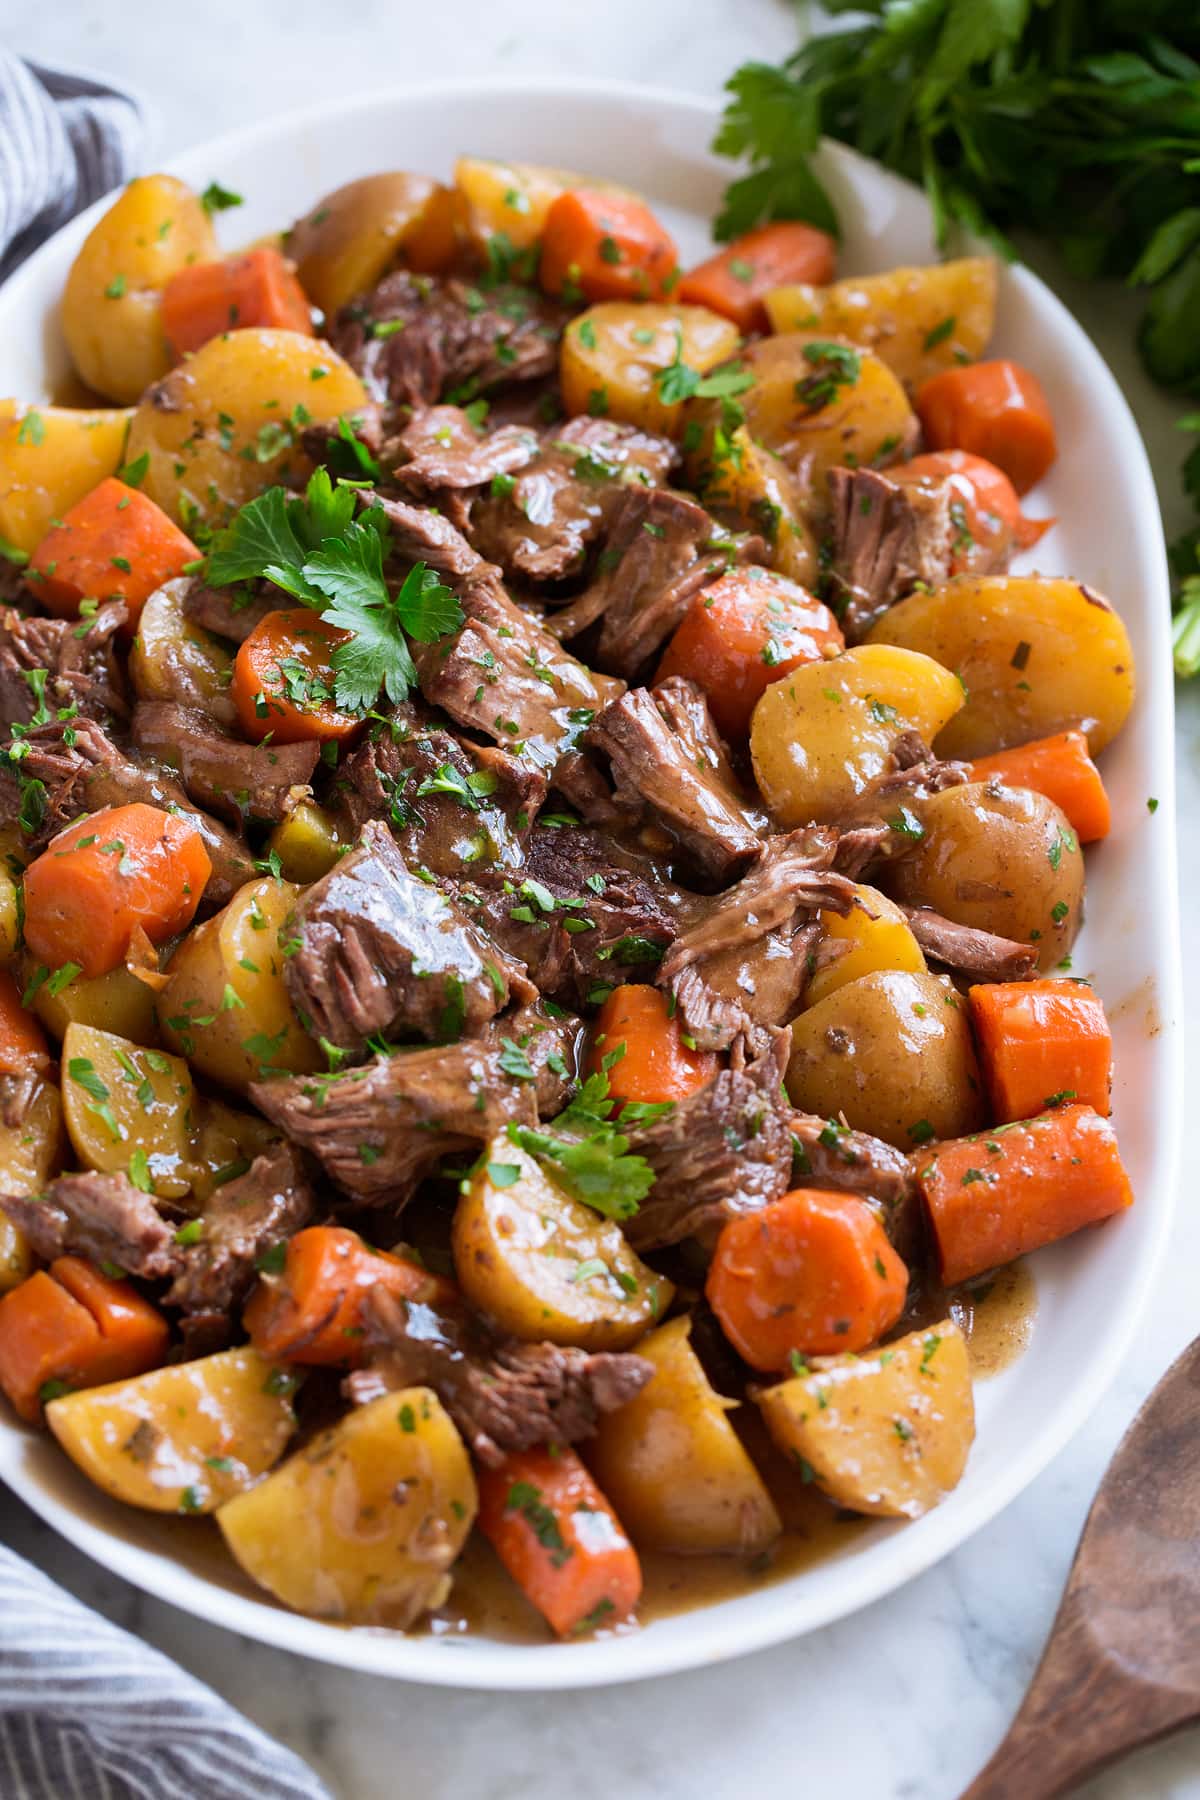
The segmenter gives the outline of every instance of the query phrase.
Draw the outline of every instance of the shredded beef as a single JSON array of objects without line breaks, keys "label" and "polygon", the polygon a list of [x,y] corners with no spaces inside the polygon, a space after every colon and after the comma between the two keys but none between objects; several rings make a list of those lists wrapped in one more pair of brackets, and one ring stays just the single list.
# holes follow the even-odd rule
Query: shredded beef
[{"label": "shredded beef", "polygon": [[152,1197],[133,1185],[123,1173],[86,1172],[59,1176],[42,1195],[22,1196],[0,1195],[0,1206],[25,1234],[37,1256],[47,1262],[67,1253],[82,1255],[95,1262],[114,1264],[130,1275],[153,1280],[174,1273],[177,1254],[173,1231],[159,1214]]},{"label": "shredded beef", "polygon": [[522,469],[537,454],[539,443],[536,432],[512,424],[483,434],[458,406],[434,406],[417,414],[393,440],[401,463],[396,472],[397,481],[423,500],[440,499],[442,490],[472,490]]},{"label": "shredded beef", "polygon": [[280,823],[306,794],[321,751],[317,741],[251,744],[225,735],[205,712],[173,703],[140,701],[134,712],[132,732],[135,745],[177,771],[191,800],[237,823],[246,818]]},{"label": "shredded beef", "polygon": [[241,1303],[254,1280],[257,1260],[274,1246],[309,1224],[316,1215],[315,1201],[297,1150],[283,1141],[255,1158],[247,1171],[215,1189],[202,1214],[203,1233],[198,1242],[176,1250],[178,1273],[162,1304],[199,1316],[227,1314]]},{"label": "shredded beef", "polygon": [[183,600],[184,615],[191,621],[218,636],[239,644],[247,638],[267,614],[287,604],[287,597],[270,583],[247,584],[234,588],[213,588],[199,579],[191,579]]},{"label": "shredded beef", "polygon": [[790,922],[742,944],[716,951],[672,974],[668,984],[682,1025],[702,1050],[723,1051],[743,1037],[755,1051],[766,1047],[770,1029],[786,1024],[798,1013],[810,976],[819,959],[820,925],[800,912]]},{"label": "shredded beef", "polygon": [[651,1380],[655,1365],[637,1354],[588,1351],[549,1343],[527,1343],[497,1335],[464,1306],[406,1301],[375,1287],[364,1301],[363,1313],[371,1365],[348,1379],[350,1397],[368,1399],[377,1393],[413,1385],[433,1387],[475,1456],[488,1467],[499,1467],[507,1456],[540,1444],[577,1442],[594,1434],[600,1415],[623,1406]]},{"label": "shredded beef", "polygon": [[[970,765],[959,761],[943,760],[934,755],[916,731],[909,730],[899,734],[890,747],[888,764],[861,792],[837,820],[845,841],[859,830],[878,833],[872,849],[869,839],[859,840],[865,850],[892,858],[905,854],[920,839],[919,822],[908,809],[926,797],[970,780]],[[838,860],[838,867],[850,868],[857,847],[846,841]]]},{"label": "shredded beef", "polygon": [[52,715],[61,709],[73,709],[78,716],[100,720],[128,718],[129,704],[125,678],[114,647],[114,637],[129,617],[123,602],[112,602],[97,609],[89,622],[22,614],[7,608],[0,609],[0,721],[7,725],[27,725],[36,715],[39,703],[29,672],[45,671],[43,706]]},{"label": "shredded beef", "polygon": [[421,561],[442,580],[454,585],[470,579],[499,581],[501,572],[484,561],[450,519],[427,506],[389,496],[372,497],[365,505],[382,507],[389,526],[391,556],[409,564]]},{"label": "shredded beef", "polygon": [[919,947],[930,957],[956,972],[982,982],[1026,981],[1037,972],[1038,946],[1016,941],[945,918],[929,908],[905,906],[904,910]]}]

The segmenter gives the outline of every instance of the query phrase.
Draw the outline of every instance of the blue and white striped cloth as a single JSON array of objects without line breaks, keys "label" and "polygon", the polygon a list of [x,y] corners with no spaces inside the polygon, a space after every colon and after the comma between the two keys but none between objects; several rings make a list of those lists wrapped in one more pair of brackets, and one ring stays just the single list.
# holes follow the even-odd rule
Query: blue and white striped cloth
[{"label": "blue and white striped cloth", "polygon": [[[0,1546],[0,1797],[4,1800],[332,1800],[327,1789],[304,1763],[260,1732],[214,1693],[156,1651],[80,1604],[29,1564]],[[102,84],[24,64],[0,49],[0,279],[73,214],[127,177],[136,168],[145,135],[138,103]]]}]

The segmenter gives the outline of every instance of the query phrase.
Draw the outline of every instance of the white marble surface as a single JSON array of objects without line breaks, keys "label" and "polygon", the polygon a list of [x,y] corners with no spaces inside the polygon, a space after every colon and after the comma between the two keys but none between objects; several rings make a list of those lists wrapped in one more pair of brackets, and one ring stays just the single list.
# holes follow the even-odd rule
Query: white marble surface
[{"label": "white marble surface", "polygon": [[[714,1671],[575,1696],[474,1696],[386,1683],[317,1666],[241,1640],[146,1598],[68,1550],[13,1500],[0,1496],[0,1534],[69,1587],[165,1650],[314,1762],[340,1800],[450,1800],[466,1794],[526,1800],[674,1797],[702,1788],[713,1798],[828,1793],[845,1800],[951,1800],[1003,1735],[1040,1651],[1093,1489],[1134,1408],[1198,1326],[1195,1272],[1200,1239],[1191,1204],[1198,1157],[1185,1147],[1177,1234],[1137,1347],[1097,1416],[1026,1495],[961,1551],[890,1599],[819,1635]],[[473,0],[362,0],[340,11],[319,0],[50,0],[0,0],[0,38],[31,57],[90,69],[138,86],[157,106],[157,149],[165,154],[262,114],[316,99],[444,73],[551,72],[619,76],[709,93],[747,56],[777,59],[793,42],[793,9],[779,0],[507,0],[501,6]],[[1126,296],[1066,294],[1122,380],[1150,444],[1169,521],[1182,522],[1172,410],[1138,373]],[[1192,1734],[1142,1756],[1092,1786],[1092,1800],[1165,1800],[1200,1795],[1200,1739]],[[1181,871],[1186,895],[1200,876],[1200,690],[1180,696]],[[1200,954],[1185,954],[1188,1024],[1200,1027]]]}]

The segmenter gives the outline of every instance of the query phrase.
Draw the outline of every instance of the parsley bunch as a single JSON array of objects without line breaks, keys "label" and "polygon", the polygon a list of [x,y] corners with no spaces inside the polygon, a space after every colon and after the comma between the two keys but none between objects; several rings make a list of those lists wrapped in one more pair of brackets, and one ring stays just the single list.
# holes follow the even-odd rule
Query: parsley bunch
[{"label": "parsley bunch", "polygon": [[610,1096],[608,1071],[624,1052],[624,1044],[604,1058],[602,1072],[589,1076],[565,1110],[552,1121],[552,1129],[536,1129],[511,1122],[506,1129],[511,1142],[553,1165],[554,1176],[569,1193],[610,1219],[622,1220],[633,1216],[655,1181],[654,1173],[643,1157],[629,1153],[628,1129],[651,1122],[672,1112],[674,1103],[625,1103],[615,1121],[612,1116],[616,1103]]},{"label": "parsley bunch", "polygon": [[385,511],[375,505],[358,514],[358,484],[332,481],[326,469],[317,467],[302,498],[276,485],[255,498],[214,538],[205,577],[216,586],[264,577],[350,636],[332,652],[335,703],[346,713],[364,713],[377,702],[381,688],[393,705],[403,702],[418,680],[406,637],[429,643],[461,626],[464,616],[455,595],[422,563],[415,564],[394,596],[382,571],[389,530]]},{"label": "parsley bunch", "polygon": [[[1200,396],[1200,11],[1195,0],[826,0],[826,13],[854,12],[860,20],[810,39],[780,68],[751,62],[734,73],[715,149],[752,165],[727,191],[716,234],[731,238],[768,219],[798,217],[837,235],[837,215],[812,162],[822,133],[846,142],[925,186],[942,246],[956,225],[982,234],[1005,256],[1014,254],[1008,231],[1029,229],[1053,241],[1072,274],[1121,278],[1148,296],[1138,340],[1145,366],[1155,380],[1186,395]],[[1183,466],[1183,486],[1197,508],[1197,522],[1170,549],[1176,580],[1175,666],[1183,676],[1200,672],[1200,410],[1191,409],[1178,423],[1199,438]]]}]

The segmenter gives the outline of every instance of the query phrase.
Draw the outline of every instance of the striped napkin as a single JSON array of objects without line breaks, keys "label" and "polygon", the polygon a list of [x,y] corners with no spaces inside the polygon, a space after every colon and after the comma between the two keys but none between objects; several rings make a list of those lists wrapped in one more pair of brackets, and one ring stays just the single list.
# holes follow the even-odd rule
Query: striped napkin
[{"label": "striped napkin", "polygon": [[[300,1760],[260,1732],[215,1694],[156,1651],[80,1604],[27,1563],[0,1546],[0,1795],[5,1800],[332,1800],[328,1790]],[[137,102],[102,84],[29,65],[0,48],[0,280],[51,231],[132,173],[142,148],[144,124]]]}]

